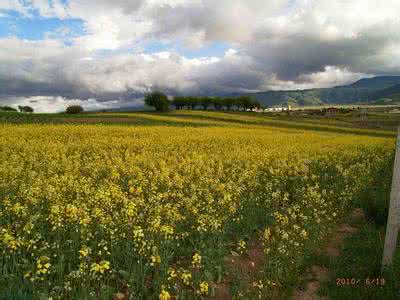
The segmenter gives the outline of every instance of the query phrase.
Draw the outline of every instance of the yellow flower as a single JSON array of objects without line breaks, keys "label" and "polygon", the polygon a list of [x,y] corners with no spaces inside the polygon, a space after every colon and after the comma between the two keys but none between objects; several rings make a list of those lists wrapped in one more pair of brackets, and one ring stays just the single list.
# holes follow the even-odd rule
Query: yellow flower
[{"label": "yellow flower", "polygon": [[170,300],[171,298],[171,297],[168,291],[162,290],[159,296],[159,299],[162,300]]},{"label": "yellow flower", "polygon": [[161,263],[161,257],[158,255],[153,255],[150,257],[151,261],[150,265],[153,266],[154,266]]},{"label": "yellow flower", "polygon": [[181,279],[182,279],[184,284],[186,285],[190,285],[190,283],[192,276],[190,272],[186,271],[184,271],[181,275]]},{"label": "yellow flower", "polygon": [[37,267],[36,273],[37,275],[44,274],[48,273],[51,265],[49,262],[50,261],[49,257],[45,256],[40,256],[42,257],[39,257],[36,263],[36,269]]},{"label": "yellow flower", "polygon": [[91,250],[87,247],[83,247],[80,251],[79,249],[80,256],[83,257],[87,257],[90,251]]},{"label": "yellow flower", "polygon": [[177,277],[177,274],[175,270],[171,268],[169,268],[168,273],[168,280],[170,281]]},{"label": "yellow flower", "polygon": [[241,253],[243,253],[246,249],[246,242],[244,240],[240,240],[238,243],[237,250]]},{"label": "yellow flower", "polygon": [[271,230],[269,228],[265,228],[263,238],[264,236],[264,240],[267,241],[270,239],[271,235]]},{"label": "yellow flower", "polygon": [[196,253],[195,253],[192,258],[192,265],[195,267],[199,267],[201,266],[202,256],[200,254]]},{"label": "yellow flower", "polygon": [[263,289],[264,287],[264,285],[262,281],[260,280],[256,282],[253,282],[253,287],[260,289]]},{"label": "yellow flower", "polygon": [[91,272],[96,273],[104,274],[106,271],[110,269],[110,262],[104,260],[99,263],[92,263],[90,268]]},{"label": "yellow flower", "polygon": [[204,282],[201,282],[199,286],[200,288],[200,292],[205,295],[207,295],[209,290],[209,287],[207,282],[203,281]]}]

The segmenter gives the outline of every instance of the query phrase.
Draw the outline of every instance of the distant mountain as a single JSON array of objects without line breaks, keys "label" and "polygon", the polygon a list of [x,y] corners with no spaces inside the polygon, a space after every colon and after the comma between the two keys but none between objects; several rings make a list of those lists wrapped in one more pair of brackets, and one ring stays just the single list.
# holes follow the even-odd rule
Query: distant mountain
[{"label": "distant mountain", "polygon": [[345,104],[368,103],[373,103],[383,98],[389,99],[396,98],[400,103],[400,76],[378,76],[371,78],[365,78],[351,84],[342,86],[338,86],[331,88],[326,88],[299,90],[277,91],[268,91],[249,94],[265,105],[270,106],[290,105],[297,106],[331,104]]},{"label": "distant mountain", "polygon": [[387,88],[400,83],[400,76],[379,76],[375,77],[369,78],[364,78],[359,80],[354,83],[347,86],[348,87],[360,88],[379,89]]}]

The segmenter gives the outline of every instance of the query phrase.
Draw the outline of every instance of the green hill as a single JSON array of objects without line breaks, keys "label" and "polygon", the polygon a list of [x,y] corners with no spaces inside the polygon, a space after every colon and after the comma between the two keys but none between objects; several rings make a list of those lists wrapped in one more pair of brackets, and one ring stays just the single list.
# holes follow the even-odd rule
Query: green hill
[{"label": "green hill", "polygon": [[382,90],[380,90],[373,95],[374,103],[377,104],[396,104],[400,103],[400,84],[397,84]]},{"label": "green hill", "polygon": [[330,88],[311,89],[301,90],[271,91],[261,92],[250,94],[263,104],[269,106],[289,105],[298,106],[332,104],[341,104],[364,103],[372,102],[380,98],[397,94],[396,99],[400,100],[400,76],[378,76],[371,78],[365,78],[349,85],[341,86]]},{"label": "green hill", "polygon": [[400,83],[400,76],[378,76],[370,78],[365,78],[361,79],[354,83],[347,86],[348,87],[364,88],[373,89],[384,89]]}]

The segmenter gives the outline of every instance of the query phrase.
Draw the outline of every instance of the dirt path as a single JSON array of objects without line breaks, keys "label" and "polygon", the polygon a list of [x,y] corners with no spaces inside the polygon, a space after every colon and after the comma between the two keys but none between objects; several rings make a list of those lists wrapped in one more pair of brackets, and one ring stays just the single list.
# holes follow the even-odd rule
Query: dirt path
[{"label": "dirt path", "polygon": [[262,267],[265,262],[265,255],[263,251],[263,246],[258,240],[254,240],[249,243],[247,250],[244,254],[240,255],[230,255],[225,258],[225,263],[228,268],[229,272],[227,277],[222,283],[218,284],[211,284],[215,291],[215,295],[204,299],[229,300],[233,299],[233,296],[231,295],[230,288],[233,280],[234,282],[234,277],[241,278],[242,284],[250,286],[252,282],[256,279],[258,274],[262,271]]},{"label": "dirt path", "polygon": [[[329,270],[324,267],[316,265],[312,265],[306,272],[305,279],[306,277],[308,282],[304,290],[300,288],[296,289],[292,297],[292,300],[324,300],[328,298],[322,297],[317,294],[318,290],[322,283],[329,280]],[[341,223],[333,233],[321,253],[329,257],[336,257],[340,256],[340,252],[345,238],[350,235],[355,234],[358,230],[357,228],[353,227],[346,223]],[[351,217],[351,221],[358,221],[365,218],[364,211],[360,208],[356,208],[352,213]]]}]

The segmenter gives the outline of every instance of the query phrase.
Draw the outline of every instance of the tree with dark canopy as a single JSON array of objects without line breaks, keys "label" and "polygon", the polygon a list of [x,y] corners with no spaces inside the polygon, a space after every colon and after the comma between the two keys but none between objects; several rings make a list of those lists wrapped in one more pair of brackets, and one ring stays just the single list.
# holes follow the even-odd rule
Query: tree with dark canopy
[{"label": "tree with dark canopy", "polygon": [[161,92],[157,91],[151,93],[146,95],[144,100],[146,105],[151,106],[152,106],[159,112],[163,112],[168,111],[170,103],[171,103],[166,95]]},{"label": "tree with dark canopy", "polygon": [[34,109],[32,107],[28,106],[18,106],[18,108],[20,112],[29,113],[33,113],[34,111]]},{"label": "tree with dark canopy", "polygon": [[215,97],[212,100],[212,102],[214,106],[215,110],[221,110],[222,106],[222,103],[221,98]]},{"label": "tree with dark canopy", "polygon": [[190,96],[192,97],[186,97],[187,102],[191,109],[194,110],[200,103],[200,102],[199,98],[194,97]]},{"label": "tree with dark canopy", "polygon": [[211,99],[208,97],[202,97],[204,98],[200,98],[200,103],[202,106],[204,110],[208,110],[207,109],[212,103]]},{"label": "tree with dark canopy", "polygon": [[82,106],[78,105],[72,105],[67,107],[66,112],[68,114],[75,114],[82,113],[84,110]]},{"label": "tree with dark canopy", "polygon": [[243,110],[244,110],[248,109],[252,107],[252,98],[249,96],[241,96],[237,98],[237,101],[238,107],[243,108]]},{"label": "tree with dark canopy", "polygon": [[178,110],[183,109],[187,103],[186,98],[181,96],[175,96],[172,102],[170,103],[173,104],[176,108]]},{"label": "tree with dark canopy", "polygon": [[223,105],[225,106],[227,110],[231,110],[232,106],[235,105],[235,99],[233,98],[231,98],[227,97],[229,98],[223,98],[222,101]]}]

